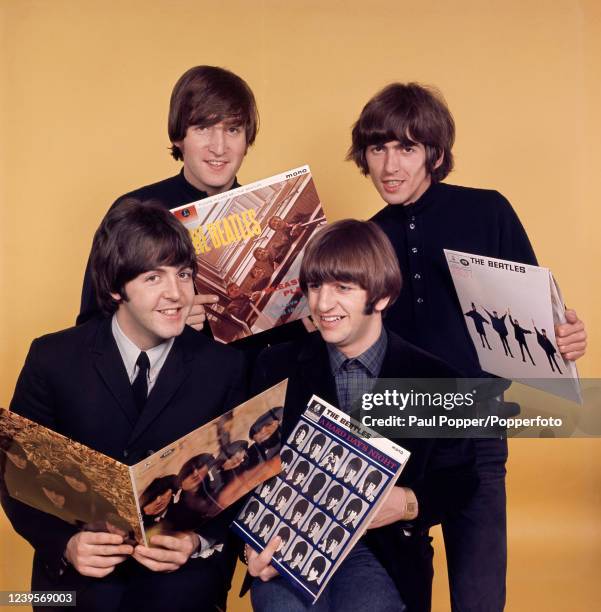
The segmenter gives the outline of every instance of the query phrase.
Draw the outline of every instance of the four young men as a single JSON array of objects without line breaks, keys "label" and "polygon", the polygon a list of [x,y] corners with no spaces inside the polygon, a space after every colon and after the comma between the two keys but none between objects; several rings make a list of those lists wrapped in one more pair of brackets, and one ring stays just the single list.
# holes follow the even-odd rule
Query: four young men
[{"label": "four young men", "polygon": [[[239,403],[244,396],[245,375],[238,352],[218,345],[192,329],[204,328],[204,306],[215,298],[194,294],[195,256],[185,230],[166,210],[237,187],[236,174],[257,133],[258,115],[253,93],[244,81],[225,69],[202,66],[187,71],[175,85],[170,102],[169,125],[172,156],[184,162],[180,174],[118,198],[97,232],[84,281],[79,326],[34,341],[19,380],[11,407],[20,413],[126,463],[132,463]],[[444,260],[443,247],[531,263],[536,262],[526,234],[508,202],[496,192],[456,187],[441,183],[453,167],[454,122],[440,96],[420,86],[394,84],[372,98],[355,124],[349,156],[370,179],[388,206],[374,217],[375,224],[349,221],[329,226],[309,244],[300,276],[318,332],[307,336],[293,323],[238,343],[253,359],[262,347],[296,337],[296,343],[273,346],[258,358],[253,378],[254,391],[290,376],[284,415],[284,434],[288,435],[313,392],[348,410],[356,393],[370,390],[377,377],[480,375],[481,371]],[[350,597],[376,610],[429,610],[432,569],[428,527],[443,520],[454,610],[502,610],[504,602],[505,545],[504,440],[467,441],[403,440],[414,455],[369,531],[340,568],[319,605],[343,611]],[[218,547],[229,538],[224,519],[217,519],[204,531],[157,537],[152,548],[126,545],[119,534],[85,532],[4,496],[3,505],[15,528],[35,546],[33,589],[77,589],[81,609],[124,610],[133,609],[208,610],[223,606],[233,567],[232,546]],[[253,603],[258,609],[304,609],[301,603],[269,566],[270,556],[282,546],[276,537],[261,555],[248,551]],[[560,353],[573,360],[584,352],[584,328],[573,312],[568,312],[568,324],[558,329]],[[189,408],[198,387],[203,387],[203,410]],[[132,198],[157,202],[151,205],[128,201]]]}]

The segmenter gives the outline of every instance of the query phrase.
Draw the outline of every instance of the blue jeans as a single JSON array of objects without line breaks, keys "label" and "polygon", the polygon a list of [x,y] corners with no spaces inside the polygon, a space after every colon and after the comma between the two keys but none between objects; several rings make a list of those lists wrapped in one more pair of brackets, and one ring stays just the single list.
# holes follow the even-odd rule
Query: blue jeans
[{"label": "blue jeans", "polygon": [[406,608],[391,578],[368,548],[360,540],[337,570],[315,604],[311,606],[285,578],[277,577],[267,582],[254,578],[251,588],[251,601],[254,612],[342,612],[360,610],[368,610],[372,612],[406,612]]},{"label": "blue jeans", "polygon": [[460,512],[445,519],[442,524],[448,566],[452,608],[453,612],[500,612],[504,609],[506,594],[506,569],[507,563],[505,465],[507,457],[507,439],[475,439],[476,467],[480,480],[479,486],[467,506]]}]

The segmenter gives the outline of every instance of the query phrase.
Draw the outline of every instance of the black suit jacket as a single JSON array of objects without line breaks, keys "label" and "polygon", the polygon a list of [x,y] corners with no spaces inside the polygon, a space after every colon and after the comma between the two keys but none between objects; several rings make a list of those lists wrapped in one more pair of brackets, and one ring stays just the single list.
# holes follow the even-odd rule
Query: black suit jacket
[{"label": "black suit jacket", "polygon": [[[414,489],[419,503],[419,518],[411,524],[411,536],[404,533],[410,526],[404,522],[398,522],[381,528],[368,531],[365,540],[392,577],[410,612],[429,610],[431,601],[432,551],[427,534],[427,528],[441,521],[446,514],[456,511],[465,504],[477,486],[477,477],[474,467],[474,454],[472,440],[397,439],[398,443],[412,453],[396,484]],[[326,344],[318,333],[313,333],[300,343],[289,343],[268,348],[259,356],[253,378],[253,393],[275,384],[279,380],[289,377],[284,414],[283,435],[285,440],[293,429],[313,393],[334,405],[338,404],[334,378],[331,372]],[[392,332],[388,332],[388,345],[379,378],[457,378],[457,372],[437,358],[407,342]]]},{"label": "black suit jacket", "polygon": [[[17,383],[11,406],[14,411],[124,463],[131,465],[245,400],[243,357],[237,351],[216,343],[187,327],[175,341],[141,415],[137,411],[124,365],[111,331],[111,319],[96,320],[34,340]],[[69,538],[77,531],[76,527],[4,496],[2,502],[7,515],[15,528],[35,549],[32,583],[34,589],[94,589],[95,584],[113,579],[113,573],[103,580],[84,578],[72,568],[63,571],[62,556]],[[233,557],[228,554],[214,554],[209,560],[195,559],[187,562],[185,571],[194,579],[190,568],[197,564],[200,572],[209,564],[221,575],[223,588],[229,587]],[[228,536],[227,521],[219,518],[209,523],[206,535],[226,540]],[[168,575],[147,572],[149,582],[158,583]],[[138,564],[132,560],[118,566],[114,575],[127,571],[121,566]],[[135,568],[140,585],[145,581],[140,566]]]}]

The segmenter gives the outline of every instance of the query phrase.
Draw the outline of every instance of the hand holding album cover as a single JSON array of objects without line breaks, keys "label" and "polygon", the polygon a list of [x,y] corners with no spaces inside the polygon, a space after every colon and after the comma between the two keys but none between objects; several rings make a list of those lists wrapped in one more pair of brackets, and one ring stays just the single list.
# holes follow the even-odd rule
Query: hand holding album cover
[{"label": "hand holding album cover", "polygon": [[147,544],[151,535],[179,532],[198,528],[261,483],[280,472],[281,425],[287,379],[156,452],[137,464],[129,466],[7,410],[0,409],[0,484],[11,497],[88,531],[105,531],[120,534],[129,541]]},{"label": "hand holding album cover", "polygon": [[199,269],[195,284],[200,294],[217,294],[219,302],[207,306],[208,322],[216,340],[228,343],[309,315],[308,308],[298,282],[298,276],[304,248],[311,236],[327,222],[308,166],[304,166],[197,202],[173,209],[172,213],[189,229],[198,258]]},{"label": "hand holding album cover", "polygon": [[263,550],[272,537],[280,536],[281,542],[272,559],[272,565],[310,601],[315,602],[339,565],[362,535],[393,486],[409,457],[409,452],[365,427],[341,411],[314,395],[281,452],[282,473],[266,481],[256,489],[233,524],[233,530],[258,551]]},{"label": "hand holding album cover", "polygon": [[582,399],[575,362],[564,360],[557,348],[554,326],[565,322],[565,306],[558,286],[551,272],[546,268],[445,249],[445,256],[470,335],[484,371],[523,383],[580,403]]}]

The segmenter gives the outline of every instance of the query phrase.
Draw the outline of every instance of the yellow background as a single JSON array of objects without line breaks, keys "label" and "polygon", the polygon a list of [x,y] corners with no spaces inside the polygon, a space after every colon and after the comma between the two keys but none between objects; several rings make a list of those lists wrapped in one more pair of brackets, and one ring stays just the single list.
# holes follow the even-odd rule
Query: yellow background
[{"label": "yellow background", "polygon": [[[499,189],[513,202],[536,249],[540,263],[553,269],[569,305],[574,305],[589,327],[590,349],[578,366],[583,376],[600,376],[600,212],[601,4],[596,0],[529,0],[429,2],[398,0],[231,0],[222,4],[197,0],[1,0],[0,123],[3,138],[0,153],[0,359],[0,404],[6,405],[32,338],[71,325],[77,312],[84,265],[95,228],[114,198],[128,190],[175,174],[180,166],[167,155],[166,119],[170,89],[184,69],[203,63],[227,67],[246,79],[256,94],[262,118],[260,134],[239,175],[243,184],[309,162],[329,218],[368,217],[382,206],[377,194],[352,164],[344,161],[351,125],[369,96],[391,80],[416,80],[440,87],[457,119],[456,168],[448,182]],[[509,468],[509,555],[508,610],[594,610],[601,604],[600,447],[599,440],[513,440]],[[31,550],[0,517],[0,589],[25,589],[28,583]],[[448,609],[442,552],[438,546],[434,610]],[[248,610],[232,596],[234,610]]]}]

